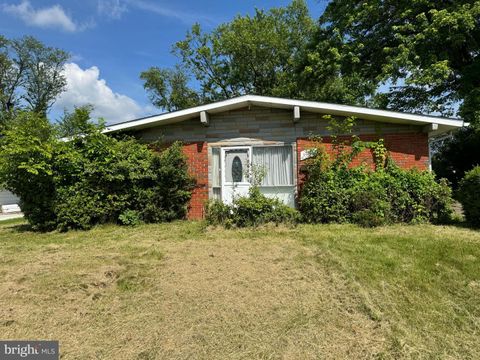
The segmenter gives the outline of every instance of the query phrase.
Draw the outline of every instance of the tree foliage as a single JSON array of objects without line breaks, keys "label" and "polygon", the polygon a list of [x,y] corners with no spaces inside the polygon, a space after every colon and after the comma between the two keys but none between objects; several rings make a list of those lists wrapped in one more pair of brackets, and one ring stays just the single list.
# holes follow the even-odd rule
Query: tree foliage
[{"label": "tree foliage", "polygon": [[141,73],[140,77],[144,82],[144,87],[147,92],[152,104],[167,111],[173,111],[198,105],[201,103],[200,96],[188,86],[189,78],[181,68],[177,66],[175,70],[153,67]]},{"label": "tree foliage", "polygon": [[480,165],[480,130],[473,127],[457,130],[454,136],[448,137],[438,143],[432,158],[432,167],[436,174],[441,177],[447,178],[456,190],[460,181],[464,176],[466,172],[470,170],[475,166]]},{"label": "tree foliage", "polygon": [[[393,85],[388,92],[376,98],[376,105],[405,111],[424,112],[428,113],[435,112],[451,116],[455,111],[455,107],[460,101],[460,113],[466,120],[479,123],[480,93],[480,2],[476,0],[465,0],[447,1],[425,0],[398,1],[390,0],[334,0],[330,2],[320,20],[322,36],[318,42],[327,41],[333,36],[340,38],[339,45],[329,50],[348,60],[348,67],[344,67],[348,76],[358,76],[362,79],[380,84],[385,83]],[[308,56],[321,56],[323,54],[318,51]]]},{"label": "tree foliage", "polygon": [[104,124],[103,118],[96,122],[93,122],[91,118],[91,114],[93,110],[93,105],[84,105],[82,106],[74,107],[74,111],[65,111],[61,119],[57,122],[56,127],[57,132],[59,137],[65,138],[83,134],[89,134],[98,129],[102,129]]},{"label": "tree foliage", "polygon": [[[274,8],[268,11],[256,9],[254,15],[237,16],[230,22],[221,25],[210,32],[204,32],[199,24],[195,24],[187,34],[184,40],[177,42],[172,49],[180,61],[180,66],[173,70],[152,68],[141,75],[155,105],[168,109],[179,109],[197,103],[204,103],[249,94],[291,97],[300,97],[296,76],[297,59],[304,51],[306,44],[314,29],[314,23],[303,0],[294,0],[291,4],[283,8]],[[186,86],[189,79],[187,73],[192,74],[199,85],[199,89],[195,91]],[[178,101],[178,93],[188,98],[182,102]]]},{"label": "tree foliage", "polygon": [[358,105],[366,105],[368,97],[372,96],[375,92],[377,85],[376,81],[373,81],[364,77],[359,70],[355,69],[359,60],[350,52],[336,29],[318,27],[313,36],[309,41],[303,54],[298,60],[297,67],[299,91],[304,99],[319,101],[324,101],[341,104]]},{"label": "tree foliage", "polygon": [[37,112],[44,115],[65,88],[66,80],[63,72],[64,64],[69,58],[69,54],[62,50],[46,46],[35,38],[28,36],[18,39],[10,40],[0,35],[0,116],[5,120],[16,109],[22,109]]},{"label": "tree foliage", "polygon": [[462,204],[466,219],[469,223],[477,227],[480,227],[480,194],[479,190],[480,186],[480,166],[477,166],[466,173],[464,177],[460,182],[458,193],[458,198]]}]

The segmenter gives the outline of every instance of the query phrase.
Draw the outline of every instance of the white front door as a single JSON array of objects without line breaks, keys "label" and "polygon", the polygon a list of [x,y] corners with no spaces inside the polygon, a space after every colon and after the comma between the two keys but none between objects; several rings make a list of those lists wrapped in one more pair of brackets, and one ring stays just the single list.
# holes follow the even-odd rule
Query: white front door
[{"label": "white front door", "polygon": [[222,200],[224,203],[229,204],[233,201],[234,197],[247,196],[251,184],[250,181],[250,168],[252,152],[251,147],[245,146],[239,147],[229,147],[221,149]]}]

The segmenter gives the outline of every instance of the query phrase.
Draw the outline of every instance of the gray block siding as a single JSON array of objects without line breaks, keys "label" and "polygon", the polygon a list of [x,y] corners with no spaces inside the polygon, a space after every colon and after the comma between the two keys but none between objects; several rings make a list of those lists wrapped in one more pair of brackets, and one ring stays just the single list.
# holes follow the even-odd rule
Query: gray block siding
[{"label": "gray block siding", "polygon": [[[227,141],[232,139],[245,138],[256,139],[266,142],[294,142],[298,138],[304,138],[313,135],[329,136],[327,128],[328,124],[321,114],[302,112],[300,122],[293,123],[293,110],[258,107],[253,107],[210,115],[210,124],[207,128],[201,124],[199,118],[190,119],[183,122],[141,130],[137,132],[137,136],[144,141],[149,142],[161,139],[168,143],[177,140],[186,142],[205,141],[212,143]],[[358,119],[354,130],[355,134],[377,134],[421,132],[423,127],[410,125],[382,123]]]}]

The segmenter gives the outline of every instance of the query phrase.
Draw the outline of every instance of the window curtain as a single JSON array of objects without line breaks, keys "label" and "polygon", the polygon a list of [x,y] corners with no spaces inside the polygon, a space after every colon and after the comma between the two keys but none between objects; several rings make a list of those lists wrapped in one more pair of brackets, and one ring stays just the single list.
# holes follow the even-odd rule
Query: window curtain
[{"label": "window curtain", "polygon": [[263,186],[278,186],[293,185],[293,171],[292,150],[292,146],[272,146],[268,147],[253,147],[253,165],[259,169],[265,175],[260,185]]}]

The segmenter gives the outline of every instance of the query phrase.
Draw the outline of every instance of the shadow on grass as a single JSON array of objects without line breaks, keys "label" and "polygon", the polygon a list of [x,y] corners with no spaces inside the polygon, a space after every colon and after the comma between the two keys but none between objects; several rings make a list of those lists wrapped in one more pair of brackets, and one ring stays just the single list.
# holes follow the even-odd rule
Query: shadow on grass
[{"label": "shadow on grass", "polygon": [[450,221],[449,221],[444,224],[438,224],[440,225],[444,225],[451,226],[463,229],[476,230],[476,231],[480,230],[480,228],[475,226],[468,222],[462,217],[463,218],[455,218]]},{"label": "shadow on grass", "polygon": [[[12,231],[19,233],[28,232],[32,232],[34,231],[31,225],[27,223],[21,223],[23,224],[19,224],[11,226]],[[40,232],[39,230],[38,232]]]},{"label": "shadow on grass", "polygon": [[[9,229],[9,230],[17,233],[30,232],[35,232],[35,231],[32,226],[23,218],[16,218],[14,219],[4,220],[0,222],[0,228]],[[37,232],[41,233],[39,232],[41,231],[36,231]]]}]

